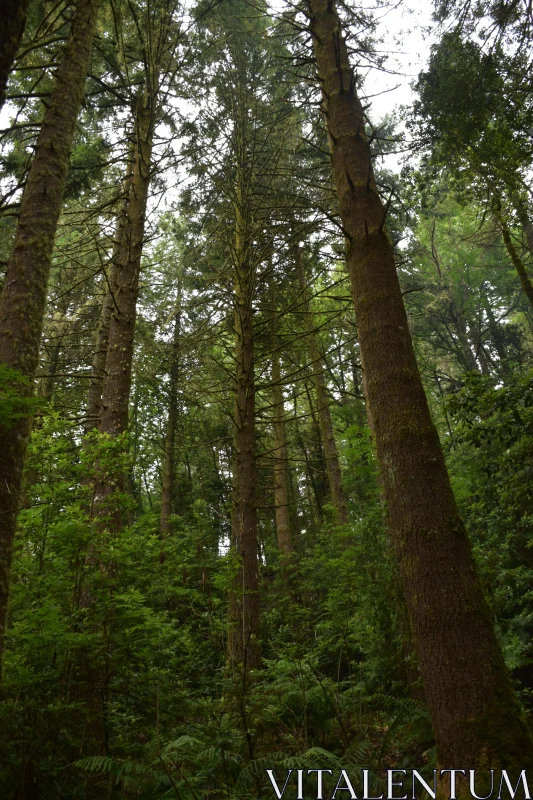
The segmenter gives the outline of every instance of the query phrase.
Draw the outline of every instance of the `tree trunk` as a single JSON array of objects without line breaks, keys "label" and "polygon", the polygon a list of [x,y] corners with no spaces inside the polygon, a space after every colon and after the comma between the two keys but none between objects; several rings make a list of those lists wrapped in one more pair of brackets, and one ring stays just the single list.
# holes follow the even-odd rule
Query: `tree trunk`
[{"label": "tree trunk", "polygon": [[0,110],[3,106],[6,98],[7,82],[25,29],[29,0],[2,0],[2,24],[0,28]]},{"label": "tree trunk", "polygon": [[[79,0],[65,51],[43,120],[35,153],[21,203],[19,218],[12,250],[8,263],[0,303],[0,361],[33,379],[37,366],[53,246],[68,170],[75,125],[83,96],[97,14],[98,0]],[[30,419],[26,418],[1,431],[2,447],[0,451],[0,665],[6,616],[10,569],[17,512],[20,502],[23,464],[31,425]]]},{"label": "tree trunk", "polygon": [[107,284],[107,289],[102,303],[100,319],[96,339],[92,367],[92,376],[88,394],[86,422],[84,428],[86,433],[99,428],[102,403],[102,398],[106,373],[106,364],[109,345],[109,336],[111,321],[115,307],[114,288],[117,284],[117,275],[118,263],[121,255],[127,220],[127,208],[135,159],[135,146],[130,146],[129,157],[126,166],[121,200],[116,223],[115,238],[113,244],[113,253],[105,276]]},{"label": "tree trunk", "polygon": [[[152,103],[150,98],[144,93],[137,98],[135,117],[135,150],[124,221],[116,267],[112,272],[114,279],[111,289],[114,300],[109,326],[109,337],[100,415],[100,432],[114,438],[126,433],[128,426],[128,415],[131,383],[135,327],[140,268],[145,232],[145,220],[150,180],[153,127]],[[95,514],[105,516],[109,513],[108,502],[113,494],[125,490],[124,475],[119,468],[115,473],[112,467],[111,474],[97,474],[94,503]],[[116,510],[112,515],[112,527],[118,531],[121,526],[121,514]]]},{"label": "tree trunk", "polygon": [[[169,400],[164,446],[162,477],[162,491],[160,521],[160,534],[163,539],[170,534],[170,518],[172,511],[172,500],[175,477],[175,448],[176,430],[178,418],[178,404],[177,400],[179,369],[179,352],[181,328],[181,280],[178,284],[178,294],[173,334],[170,371]],[[162,549],[161,558],[164,558]]]},{"label": "tree trunk", "polygon": [[114,311],[111,315],[105,379],[102,400],[100,431],[115,437],[127,431],[137,301],[141,260],[144,242],[146,213],[150,181],[153,123],[151,108],[152,104],[146,94],[138,96],[135,120],[135,138],[136,142],[132,174],[128,195],[123,229],[112,289],[115,300]]},{"label": "tree trunk", "polygon": [[325,371],[324,359],[320,351],[311,309],[299,244],[294,249],[296,267],[303,299],[305,325],[307,329],[310,355],[312,360],[313,378],[317,400],[319,425],[325,458],[332,503],[337,513],[339,522],[345,525],[348,521],[348,515],[345,496],[342,484],[342,477],[329,406],[331,402],[324,375]]},{"label": "tree trunk", "polygon": [[308,0],[311,28],[329,137],[333,173],[347,245],[347,260],[355,305],[367,397],[374,431],[391,533],[437,745],[439,766],[481,768],[488,765],[522,769],[533,766],[533,741],[515,696],[494,631],[491,613],[481,588],[466,531],[454,499],[436,429],[433,424],[415,358],[391,243],[384,228],[385,212],[376,189],[362,107],[355,90],[355,82],[333,0]]},{"label": "tree trunk", "polygon": [[236,228],[234,262],[235,278],[235,360],[236,364],[235,387],[233,479],[233,494],[231,527],[233,548],[238,560],[238,569],[230,595],[229,623],[229,655],[233,663],[242,665],[244,669],[257,668],[260,664],[260,631],[257,510],[256,495],[257,474],[256,459],[254,343],[252,300],[254,277],[250,258],[249,223],[246,206],[247,201],[242,176],[238,176],[236,210]]},{"label": "tree trunk", "polygon": [[280,370],[279,353],[276,340],[272,356],[272,378],[274,401],[273,406],[274,418],[273,422],[274,430],[274,470],[275,492],[275,513],[278,549],[286,556],[290,556],[294,551],[291,530],[289,507],[289,498],[287,476],[287,452],[285,428],[285,413]]}]

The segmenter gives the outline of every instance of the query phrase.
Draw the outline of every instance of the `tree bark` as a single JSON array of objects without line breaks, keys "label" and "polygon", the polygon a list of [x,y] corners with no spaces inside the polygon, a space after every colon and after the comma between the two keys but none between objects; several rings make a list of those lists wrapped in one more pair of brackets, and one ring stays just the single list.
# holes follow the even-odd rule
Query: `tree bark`
[{"label": "tree bark", "polygon": [[325,458],[332,503],[337,513],[338,521],[342,524],[348,523],[348,515],[345,496],[342,484],[342,476],[329,406],[331,402],[324,375],[325,371],[324,359],[320,351],[311,309],[299,244],[294,247],[295,260],[298,277],[303,299],[305,324],[307,329],[310,355],[312,360],[313,378],[317,401],[319,425]]},{"label": "tree bark", "polygon": [[138,97],[135,118],[135,150],[132,173],[127,200],[124,224],[114,278],[114,282],[111,286],[115,301],[109,329],[109,341],[106,362],[106,374],[102,396],[100,431],[111,436],[118,436],[127,430],[133,354],[134,338],[140,269],[145,233],[145,221],[150,181],[153,128],[152,100],[144,93]]},{"label": "tree bark", "polygon": [[3,0],[1,13],[2,17],[2,24],[0,28],[0,110],[3,106],[6,98],[7,83],[25,28],[30,0]]},{"label": "tree bark", "polygon": [[[150,181],[153,126],[152,98],[144,92],[137,97],[135,115],[135,147],[132,170],[116,267],[112,272],[114,279],[110,289],[115,300],[109,323],[109,336],[100,414],[99,431],[114,439],[127,432],[128,424],[137,301],[141,260],[145,234],[145,221]],[[103,474],[98,464],[92,513],[105,519],[111,514],[110,525],[116,531],[121,530],[121,512],[113,508],[112,495],[125,489],[124,475],[119,467]]]},{"label": "tree bark", "polygon": [[[53,246],[69,165],[69,161],[75,127],[83,96],[97,14],[98,0],[79,0],[64,54],[42,123],[35,153],[21,203],[18,224],[0,299],[0,361],[33,379],[37,367]],[[0,665],[5,625],[11,560],[17,513],[20,501],[23,464],[31,425],[30,419],[26,418],[1,431],[2,447],[0,451]]]},{"label": "tree bark", "polygon": [[235,385],[233,483],[232,516],[231,521],[232,543],[238,562],[238,568],[230,595],[229,622],[229,653],[231,661],[247,670],[260,666],[260,630],[257,511],[256,492],[257,476],[256,455],[254,343],[252,297],[254,282],[253,268],[250,257],[249,226],[245,181],[239,169],[235,207],[236,227],[234,260],[235,282],[235,360],[236,366]]},{"label": "tree bark", "polygon": [[130,147],[123,185],[122,197],[117,217],[112,257],[105,275],[107,283],[107,289],[102,303],[100,319],[96,339],[92,367],[92,376],[88,394],[86,422],[84,428],[86,433],[99,428],[102,403],[102,398],[106,374],[106,364],[109,345],[109,337],[111,321],[115,307],[114,288],[117,284],[117,277],[118,263],[121,255],[127,220],[127,207],[131,186],[131,182],[135,160],[135,146]]},{"label": "tree bark", "polygon": [[457,510],[436,429],[433,424],[415,358],[391,243],[384,228],[385,212],[376,188],[362,107],[357,94],[338,15],[333,0],[308,0],[310,23],[330,144],[332,168],[347,245],[347,261],[356,313],[366,393],[376,439],[377,453],[388,511],[389,524],[436,741],[439,767],[449,768],[468,764],[468,768],[501,767],[522,769],[533,766],[533,741],[516,699],[494,631],[492,617],[480,585],[464,524]]},{"label": "tree bark", "polygon": [[285,556],[291,556],[294,552],[291,529],[287,475],[287,452],[285,426],[285,415],[279,357],[276,340],[272,356],[272,379],[274,400],[273,405],[274,417],[273,421],[274,433],[274,471],[275,493],[275,513],[278,548]]}]

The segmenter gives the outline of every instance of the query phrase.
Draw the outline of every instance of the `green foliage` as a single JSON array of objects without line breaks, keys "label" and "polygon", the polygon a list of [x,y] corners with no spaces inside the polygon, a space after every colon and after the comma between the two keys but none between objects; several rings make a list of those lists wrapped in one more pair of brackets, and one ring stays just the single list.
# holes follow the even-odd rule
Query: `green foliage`
[{"label": "green foliage", "polygon": [[456,482],[458,498],[474,542],[476,555],[485,588],[498,622],[507,662],[523,685],[528,705],[531,701],[531,666],[532,662],[531,635],[533,628],[533,518],[530,499],[533,483],[533,374],[529,371],[499,386],[491,379],[473,374],[466,376],[464,389],[448,399],[447,406],[456,423],[455,434],[456,443],[449,456]]},{"label": "green foliage", "polygon": [[10,428],[15,420],[35,414],[43,405],[42,399],[31,395],[32,383],[27,377],[18,371],[10,368],[5,364],[0,364],[0,424]]},{"label": "green foliage", "polygon": [[[6,755],[0,775],[5,787],[16,787],[21,771],[37,780],[45,797],[55,797],[56,790],[75,798],[101,797],[112,786],[116,797],[154,798],[227,796],[238,799],[268,795],[264,769],[304,767],[319,760],[352,765],[394,763],[399,751],[422,755],[431,745],[431,735],[422,705],[405,697],[400,604],[379,511],[368,514],[356,525],[327,529],[307,546],[302,541],[299,563],[291,577],[292,590],[288,597],[274,550],[268,556],[262,575],[264,669],[255,675],[243,694],[242,675],[226,668],[226,598],[231,579],[231,561],[219,552],[219,533],[205,500],[194,500],[189,520],[174,516],[174,533],[162,543],[157,530],[157,515],[147,511],[117,536],[102,531],[90,514],[93,465],[124,458],[122,446],[93,434],[80,446],[61,417],[49,416],[33,434],[28,469],[33,478],[31,507],[23,511],[15,563],[0,718],[0,746]],[[115,500],[127,514],[129,499],[120,495]]]}]

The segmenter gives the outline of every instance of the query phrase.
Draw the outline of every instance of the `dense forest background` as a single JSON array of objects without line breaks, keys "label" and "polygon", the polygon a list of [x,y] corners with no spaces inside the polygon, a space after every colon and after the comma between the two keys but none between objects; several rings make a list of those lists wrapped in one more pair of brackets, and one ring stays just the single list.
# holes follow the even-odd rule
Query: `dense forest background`
[{"label": "dense forest background", "polygon": [[533,767],[533,744],[526,717],[533,711],[533,189],[532,4],[518,0],[442,0],[434,6],[431,60],[416,82],[415,103],[377,119],[372,113],[373,74],[388,67],[379,36],[386,7],[317,0],[268,7],[264,0],[2,0],[0,42],[0,226],[0,260],[5,274],[0,302],[0,796],[17,800],[117,798],[274,798],[265,768],[283,777],[289,768],[417,767],[427,778],[435,767]]}]

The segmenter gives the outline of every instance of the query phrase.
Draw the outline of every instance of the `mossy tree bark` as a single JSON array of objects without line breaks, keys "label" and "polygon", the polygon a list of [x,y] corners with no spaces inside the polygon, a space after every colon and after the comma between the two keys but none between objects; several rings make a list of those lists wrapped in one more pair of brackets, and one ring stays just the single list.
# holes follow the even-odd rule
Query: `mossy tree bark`
[{"label": "mossy tree bark", "polygon": [[231,527],[232,547],[237,559],[238,567],[230,594],[229,615],[229,653],[231,661],[247,670],[260,665],[260,623],[258,557],[258,529],[256,491],[257,479],[255,411],[254,340],[252,299],[255,286],[255,272],[250,251],[250,225],[248,203],[248,187],[243,165],[245,161],[245,135],[241,131],[237,161],[239,165],[236,186],[235,215],[236,224],[233,260],[234,264],[235,388],[233,472],[233,489]]},{"label": "mossy tree bark", "polygon": [[331,401],[326,384],[324,359],[320,351],[310,302],[305,274],[299,245],[296,245],[293,249],[298,278],[303,300],[304,318],[307,331],[307,339],[312,363],[313,379],[316,395],[318,419],[332,503],[336,511],[339,523],[344,524],[348,522],[348,515],[346,501],[342,481],[342,476],[330,410]]},{"label": "mossy tree bark", "polygon": [[30,0],[3,0],[1,9],[2,21],[0,28],[0,110],[3,106],[6,98],[7,82],[24,32]]},{"label": "mossy tree bark", "polygon": [[[6,272],[0,303],[0,361],[32,379],[37,367],[51,261],[57,224],[61,209],[75,127],[84,92],[97,16],[98,0],[78,0],[70,34],[43,120],[26,186],[23,194],[15,237]],[[32,421],[26,418],[1,431],[0,468],[0,664],[6,617],[10,570],[17,512],[20,502],[23,465]]]},{"label": "mossy tree bark", "polygon": [[533,741],[512,688],[494,630],[492,617],[480,585],[464,524],[457,509],[436,430],[432,422],[414,353],[390,241],[384,228],[385,212],[375,185],[362,105],[357,96],[341,25],[333,0],[308,0],[310,23],[329,138],[333,173],[347,245],[347,260],[356,312],[367,399],[373,424],[392,541],[397,558],[409,619],[437,744],[439,766],[451,768],[468,764],[469,768],[500,767],[523,769],[533,766]]}]

